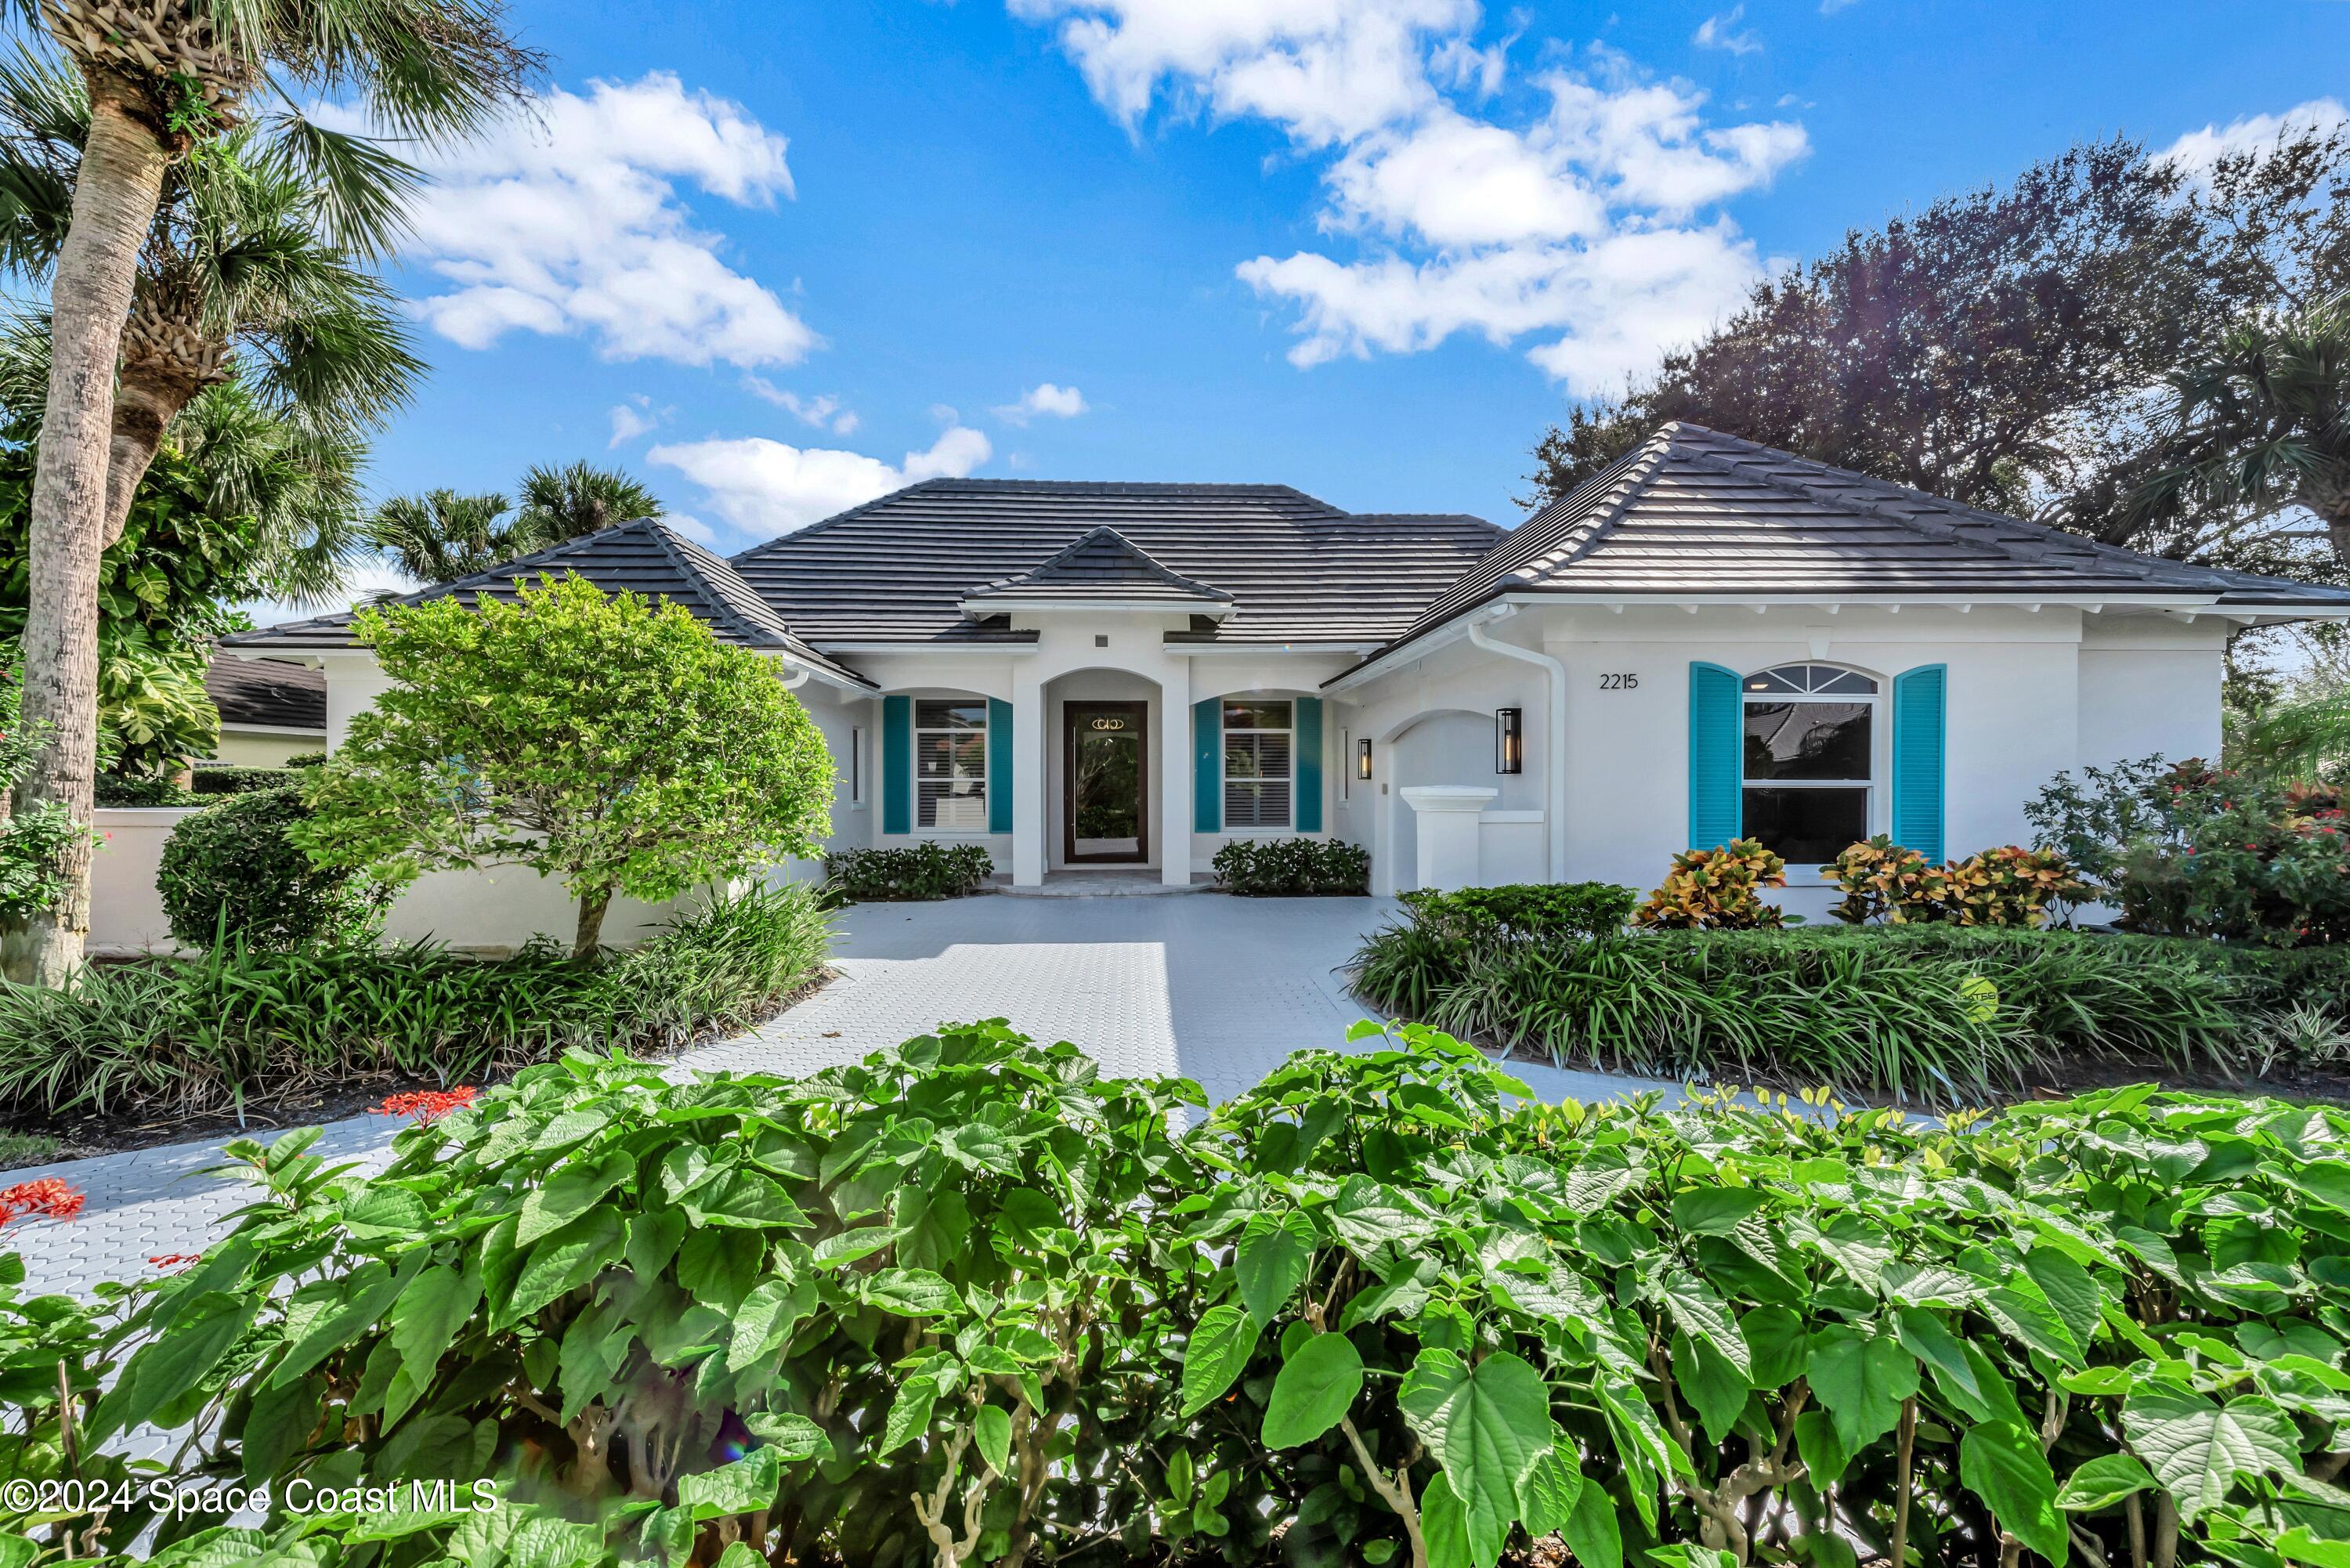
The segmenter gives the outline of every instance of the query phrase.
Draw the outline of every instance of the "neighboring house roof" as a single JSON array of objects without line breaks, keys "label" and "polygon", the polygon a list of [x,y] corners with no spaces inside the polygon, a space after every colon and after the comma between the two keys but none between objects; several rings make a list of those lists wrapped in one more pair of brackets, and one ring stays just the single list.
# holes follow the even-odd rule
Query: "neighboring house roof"
[{"label": "neighboring house roof", "polygon": [[1170,634],[1170,639],[1223,644],[1306,642],[1374,643],[1395,634],[1503,535],[1473,516],[1352,515],[1286,486],[1071,483],[961,479],[926,481],[734,556],[737,570],[805,636],[824,646],[867,643],[957,644],[1033,640],[1035,634],[964,614],[962,605],[975,590],[1042,571],[1046,563],[1105,530],[1170,576],[1225,596],[1230,617],[1214,627]]},{"label": "neighboring house roof", "polygon": [[1988,513],[1688,423],[1673,422],[1573,493],[1528,520],[1427,607],[1389,647],[1399,645],[1504,594],[1550,593],[1669,600],[1699,597],[1987,596],[2080,598],[2203,597],[2229,607],[2350,608],[2350,592],[2179,563],[2097,543],[2043,524]]},{"label": "neighboring house roof", "polygon": [[970,590],[963,597],[967,600],[1069,601],[1077,605],[1095,600],[1164,603],[1176,609],[1187,605],[1229,606],[1232,595],[1172,572],[1109,525],[1094,528],[1028,572]]},{"label": "neighboring house roof", "polygon": [[[725,560],[653,519],[639,519],[587,535],[446,585],[432,585],[387,602],[412,605],[453,595],[515,602],[515,582],[575,572],[608,592],[623,590],[675,603],[706,624],[719,640],[788,654],[795,660],[856,685],[870,685],[862,677],[811,648],[750,587]],[[351,647],[353,612],[343,612],[226,638],[225,647],[312,650]]]},{"label": "neighboring house roof", "polygon": [[324,673],[320,670],[281,660],[243,659],[215,654],[204,677],[205,689],[224,726],[316,732],[323,741],[327,726],[327,702]]}]

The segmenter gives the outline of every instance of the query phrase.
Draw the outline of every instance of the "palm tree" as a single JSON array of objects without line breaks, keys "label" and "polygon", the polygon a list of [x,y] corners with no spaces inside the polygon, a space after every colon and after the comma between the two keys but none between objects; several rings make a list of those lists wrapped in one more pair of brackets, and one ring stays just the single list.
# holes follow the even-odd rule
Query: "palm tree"
[{"label": "palm tree", "polygon": [[[88,821],[95,760],[97,585],[109,502],[116,372],[140,268],[171,164],[252,121],[276,153],[317,180],[316,209],[330,240],[362,252],[388,243],[411,170],[365,139],[331,132],[305,119],[294,107],[306,98],[355,99],[392,134],[427,139],[473,134],[521,93],[540,62],[509,36],[494,0],[0,0],[23,26],[42,32],[83,78],[90,114],[51,282],[52,363],[31,505],[31,611],[24,639],[26,721],[45,726],[51,742],[18,787],[24,804],[61,800],[77,821]],[[34,979],[57,984],[79,962],[88,922],[88,854],[82,848],[63,867],[68,894],[36,922]],[[282,107],[256,115],[254,101],[266,91]]]},{"label": "palm tree", "polygon": [[647,487],[622,471],[599,469],[582,460],[561,468],[541,465],[527,470],[520,488],[522,502],[517,531],[535,541],[527,548],[539,549],[632,520],[660,517],[663,509],[659,500]]},{"label": "palm tree", "polygon": [[427,584],[452,582],[540,547],[520,534],[517,519],[508,517],[511,503],[503,493],[463,494],[443,487],[421,496],[399,496],[382,503],[367,523],[368,543],[393,556],[406,576]]},{"label": "palm tree", "polygon": [[2143,513],[2188,505],[2254,508],[2270,514],[2297,505],[2315,514],[2324,531],[2280,535],[2277,538],[2327,538],[2341,563],[2350,566],[2350,294],[2342,294],[2299,309],[2241,325],[2223,337],[2210,358],[2171,377],[2175,425],[2159,455],[2165,466],[2141,491],[2137,503]]}]

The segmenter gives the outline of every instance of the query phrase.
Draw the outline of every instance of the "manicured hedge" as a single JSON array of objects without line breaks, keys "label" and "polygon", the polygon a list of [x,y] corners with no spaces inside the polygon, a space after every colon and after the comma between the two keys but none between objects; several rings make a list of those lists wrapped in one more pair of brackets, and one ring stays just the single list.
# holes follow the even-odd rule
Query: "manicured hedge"
[{"label": "manicured hedge", "polygon": [[286,831],[311,815],[297,788],[276,788],[230,796],[180,822],[167,837],[155,882],[172,936],[185,946],[202,948],[235,939],[258,950],[281,950],[316,943],[345,945],[372,940],[393,890],[346,868],[317,867]]},{"label": "manicured hedge", "polygon": [[925,841],[910,846],[861,848],[829,853],[824,857],[828,888],[837,898],[851,902],[932,900],[965,897],[979,891],[994,870],[992,856],[984,846]]},{"label": "manicured hedge", "polygon": [[638,948],[583,964],[544,938],[508,960],[479,960],[424,942],[399,948],[332,947],[260,951],[241,939],[196,957],[85,968],[59,989],[0,984],[0,1109],[38,1114],[191,1114],[220,1111],[286,1093],[388,1075],[448,1084],[561,1054],[567,1049],[664,1051],[710,1033],[741,1027],[820,973],[830,940],[828,919],[810,889],[754,890],[677,919]]},{"label": "manicured hedge", "polygon": [[[296,1559],[313,1563],[1025,1564],[1491,1564],[1566,1550],[1586,1568],[2105,1563],[2330,1567],[2350,1551],[2350,1500],[2337,1490],[2350,1322],[2350,1116],[2129,1089],[1944,1124],[1731,1105],[1542,1106],[1470,1049],[1415,1030],[1395,1049],[1303,1054],[1179,1136],[1195,1084],[1103,1079],[1070,1045],[1040,1048],[992,1025],[948,1030],[809,1079],[664,1076],[641,1064],[570,1056],[403,1135],[377,1179],[325,1164],[304,1136],[233,1149],[258,1182],[254,1207],[105,1305],[0,1300],[0,1375],[16,1416],[0,1433],[0,1473],[127,1481],[126,1433],[161,1428],[181,1473],[271,1488],[257,1530],[227,1531],[220,1501],[160,1520],[145,1489],[126,1487],[102,1542],[162,1565]],[[451,1480],[456,1505],[289,1511],[320,1489]],[[89,1521],[70,1514],[14,1522],[47,1543]],[[75,1449],[61,1432],[58,1378],[69,1381]]]}]

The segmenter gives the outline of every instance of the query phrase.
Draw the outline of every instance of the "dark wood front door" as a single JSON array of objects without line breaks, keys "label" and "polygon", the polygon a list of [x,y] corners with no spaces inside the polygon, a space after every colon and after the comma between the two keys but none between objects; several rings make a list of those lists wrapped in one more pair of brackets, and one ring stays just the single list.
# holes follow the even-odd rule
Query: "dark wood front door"
[{"label": "dark wood front door", "polygon": [[1140,702],[1072,702],[1064,706],[1064,859],[1070,864],[1142,863],[1149,859],[1148,814],[1147,706]]}]

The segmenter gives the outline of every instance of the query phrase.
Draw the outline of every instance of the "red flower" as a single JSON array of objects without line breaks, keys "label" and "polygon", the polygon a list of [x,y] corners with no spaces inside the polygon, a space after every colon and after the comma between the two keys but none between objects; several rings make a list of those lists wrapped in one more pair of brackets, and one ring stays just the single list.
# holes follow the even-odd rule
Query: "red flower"
[{"label": "red flower", "polygon": [[452,1113],[471,1106],[480,1092],[476,1087],[463,1086],[448,1091],[419,1091],[389,1096],[371,1114],[409,1116],[418,1125],[428,1124]]},{"label": "red flower", "polygon": [[148,1257],[147,1261],[151,1265],[160,1268],[171,1268],[184,1264],[192,1264],[203,1261],[203,1254],[170,1253]]},{"label": "red flower", "polygon": [[26,1215],[36,1214],[60,1220],[71,1220],[80,1212],[86,1201],[85,1195],[58,1178],[44,1178],[13,1186],[0,1191],[0,1226]]}]

